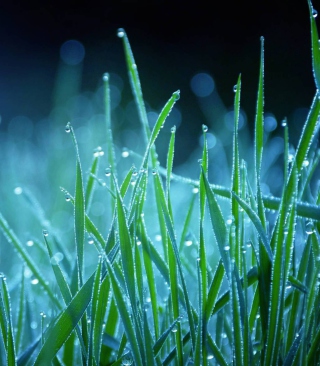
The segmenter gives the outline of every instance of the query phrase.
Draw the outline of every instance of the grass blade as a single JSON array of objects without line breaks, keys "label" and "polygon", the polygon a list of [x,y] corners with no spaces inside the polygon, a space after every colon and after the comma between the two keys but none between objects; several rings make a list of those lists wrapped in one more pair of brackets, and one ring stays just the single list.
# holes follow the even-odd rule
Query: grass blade
[{"label": "grass blade", "polygon": [[310,15],[311,33],[312,56],[313,73],[316,86],[316,87],[319,91],[320,85],[320,60],[319,39],[318,32],[315,19],[317,15],[317,11],[314,9],[310,0],[308,0],[309,10]]}]

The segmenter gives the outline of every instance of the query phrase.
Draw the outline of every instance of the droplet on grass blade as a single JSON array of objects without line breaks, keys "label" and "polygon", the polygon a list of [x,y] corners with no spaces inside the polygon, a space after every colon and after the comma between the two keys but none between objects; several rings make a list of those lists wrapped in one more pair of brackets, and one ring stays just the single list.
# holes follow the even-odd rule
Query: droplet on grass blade
[{"label": "droplet on grass blade", "polygon": [[152,169],[152,175],[156,175],[157,173],[157,169]]},{"label": "droplet on grass blade", "polygon": [[125,34],[125,32],[123,28],[119,28],[117,31],[117,35],[119,38],[123,38]]},{"label": "droplet on grass blade", "polygon": [[46,238],[49,234],[48,231],[45,229],[44,230],[43,228],[42,233]]},{"label": "droplet on grass blade", "polygon": [[214,358],[215,357],[211,354],[208,354],[207,356],[207,360],[210,360]]},{"label": "droplet on grass blade", "polygon": [[110,168],[106,168],[105,171],[105,175],[108,177],[112,176],[111,175],[111,168],[109,167]]},{"label": "droplet on grass blade", "polygon": [[207,126],[203,124],[202,126],[202,130],[204,133],[208,131],[208,127]]},{"label": "droplet on grass blade", "polygon": [[233,91],[234,93],[237,92],[237,85],[234,85],[233,87]]},{"label": "droplet on grass blade", "polygon": [[100,146],[99,146],[95,149],[94,150],[94,154],[93,152],[94,157],[99,157],[104,155],[104,152]]},{"label": "droplet on grass blade", "polygon": [[69,194],[65,194],[65,199],[68,203],[70,200],[70,195]]},{"label": "droplet on grass blade", "polygon": [[312,14],[313,18],[316,18],[318,14],[317,10],[313,8],[312,9]]},{"label": "droplet on grass blade", "polygon": [[306,234],[308,235],[312,235],[310,234],[314,233],[314,225],[312,221],[309,221],[306,225]]},{"label": "droplet on grass blade", "polygon": [[109,80],[109,74],[108,73],[104,73],[102,77],[103,81],[106,82]]},{"label": "droplet on grass blade", "polygon": [[40,281],[36,278],[35,278],[30,281],[32,285],[37,285],[39,282]]},{"label": "droplet on grass blade", "polygon": [[65,131],[66,133],[70,133],[71,129],[71,125],[69,121],[65,127]]},{"label": "droplet on grass blade", "polygon": [[92,237],[90,236],[88,236],[88,244],[92,245],[93,243],[94,245],[94,241]]},{"label": "droplet on grass blade", "polygon": [[171,133],[175,133],[176,131],[176,126],[172,126],[174,127],[171,127]]}]

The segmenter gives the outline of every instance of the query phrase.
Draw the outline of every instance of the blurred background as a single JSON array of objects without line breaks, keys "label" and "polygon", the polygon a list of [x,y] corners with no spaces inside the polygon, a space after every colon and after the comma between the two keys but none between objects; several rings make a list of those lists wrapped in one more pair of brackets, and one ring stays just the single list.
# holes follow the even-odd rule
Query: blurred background
[{"label": "blurred background", "polygon": [[[287,117],[293,152],[315,92],[311,64],[310,30],[308,5],[306,0],[293,3],[287,0],[236,1],[210,2],[198,1],[190,3],[183,1],[93,1],[87,2],[72,1],[8,2],[0,4],[0,190],[1,210],[27,243],[30,238],[31,216],[23,212],[23,219],[18,224],[13,207],[17,207],[20,187],[29,189],[40,202],[54,226],[72,231],[72,207],[65,208],[65,200],[58,187],[63,186],[72,193],[74,189],[75,157],[71,139],[63,129],[70,120],[77,135],[84,172],[86,178],[94,149],[100,146],[106,151],[102,75],[106,72],[110,73],[112,120],[118,165],[128,169],[132,162],[124,164],[121,154],[123,146],[142,154],[144,146],[139,122],[128,79],[122,43],[117,36],[117,29],[122,26],[127,32],[138,68],[151,127],[155,122],[158,114],[173,92],[180,89],[181,95],[157,141],[160,164],[165,165],[170,129],[175,124],[177,128],[174,172],[196,179],[199,174],[199,160],[203,142],[201,125],[206,123],[210,158],[210,181],[229,186],[232,146],[234,84],[242,73],[241,115],[239,123],[241,156],[252,166],[253,158],[252,142],[260,58],[260,36],[265,37],[265,120],[266,144],[262,178],[264,194],[279,194],[283,181],[282,163],[283,151],[283,135],[282,120]],[[92,214],[97,220],[105,215],[104,206],[97,200],[93,203]],[[101,167],[106,167],[106,156],[102,156]],[[320,11],[320,4],[314,0],[314,7]]]}]

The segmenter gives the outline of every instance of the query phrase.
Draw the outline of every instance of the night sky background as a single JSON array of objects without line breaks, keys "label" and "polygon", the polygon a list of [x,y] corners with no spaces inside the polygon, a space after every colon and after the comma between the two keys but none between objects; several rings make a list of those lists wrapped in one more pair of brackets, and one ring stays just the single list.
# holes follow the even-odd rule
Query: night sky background
[{"label": "night sky background", "polygon": [[[242,107],[248,116],[248,125],[252,125],[254,119],[260,57],[260,36],[265,36],[265,111],[273,113],[279,123],[285,117],[291,118],[295,108],[310,108],[315,89],[312,75],[311,62],[310,29],[308,5],[306,0],[293,2],[286,0],[273,1],[263,0],[254,2],[244,1],[222,1],[210,2],[160,1],[98,1],[82,2],[77,1],[9,2],[1,5],[0,18],[0,101],[1,129],[3,130],[15,115],[25,115],[36,122],[48,114],[52,106],[54,88],[59,62],[59,51],[62,44],[69,39],[79,40],[84,46],[86,52],[82,70],[81,91],[94,91],[101,83],[101,75],[106,71],[119,74],[125,81],[123,98],[131,96],[121,41],[116,35],[118,27],[123,27],[128,35],[139,71],[144,95],[154,108],[160,108],[176,89],[182,90],[179,105],[183,118],[179,138],[188,145],[190,136],[201,133],[201,123],[207,123],[190,88],[190,79],[198,72],[206,72],[214,78],[216,89],[226,107],[232,107],[234,95],[232,90],[240,72],[242,76]],[[314,8],[320,10],[320,4],[314,1]]]}]

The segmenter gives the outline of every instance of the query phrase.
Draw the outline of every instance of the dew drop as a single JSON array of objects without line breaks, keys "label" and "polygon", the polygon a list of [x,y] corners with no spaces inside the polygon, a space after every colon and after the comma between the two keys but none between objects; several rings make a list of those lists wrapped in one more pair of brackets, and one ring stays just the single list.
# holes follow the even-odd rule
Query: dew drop
[{"label": "dew drop", "polygon": [[225,339],[227,338],[227,334],[226,333],[222,333],[221,336],[224,340]]},{"label": "dew drop", "polygon": [[230,250],[230,246],[228,245],[227,244],[224,248],[225,251],[229,251]]},{"label": "dew drop", "polygon": [[308,167],[309,165],[309,161],[308,160],[304,160],[302,164],[303,167]]},{"label": "dew drop", "polygon": [[88,236],[88,244],[92,245],[93,243],[94,245],[94,241],[92,237],[90,236]]},{"label": "dew drop", "polygon": [[314,225],[312,221],[309,221],[306,225],[306,234],[308,235],[312,235],[310,234],[314,233]]},{"label": "dew drop", "polygon": [[109,80],[109,74],[108,73],[104,73],[102,78],[104,82],[110,81]]},{"label": "dew drop", "polygon": [[155,241],[160,242],[162,239],[161,234],[160,236],[159,234],[155,236]]},{"label": "dew drop", "polygon": [[176,326],[172,328],[172,332],[175,333],[179,330],[178,329]]},{"label": "dew drop", "polygon": [[155,175],[157,174],[157,169],[152,169],[152,174]]},{"label": "dew drop", "polygon": [[199,192],[199,188],[198,187],[194,187],[192,190],[192,193],[197,194]]},{"label": "dew drop", "polygon": [[185,241],[185,245],[188,247],[192,245],[193,244],[192,240],[189,239]]},{"label": "dew drop", "polygon": [[124,158],[130,157],[129,156],[130,154],[128,150],[129,149],[123,148],[121,156]]},{"label": "dew drop", "polygon": [[33,285],[37,285],[39,282],[40,281],[36,278],[35,278],[31,280],[31,284]]},{"label": "dew drop", "polygon": [[233,90],[234,93],[237,92],[237,85],[234,85]]},{"label": "dew drop", "polygon": [[136,242],[139,247],[141,245],[141,241],[139,240]]},{"label": "dew drop", "polygon": [[202,126],[202,130],[204,133],[208,131],[208,127],[207,126],[203,124]]},{"label": "dew drop", "polygon": [[99,146],[95,149],[94,150],[93,156],[95,157],[99,157],[104,155],[104,152],[100,146]]},{"label": "dew drop", "polygon": [[210,360],[214,358],[215,357],[211,354],[208,354],[207,357],[208,360]]},{"label": "dew drop", "polygon": [[137,176],[138,172],[136,168],[133,168],[132,176],[133,174],[133,176]]},{"label": "dew drop", "polygon": [[318,14],[317,10],[313,8],[312,10],[312,14],[313,18],[316,18]]},{"label": "dew drop", "polygon": [[42,233],[46,238],[49,234],[48,231],[45,229],[44,230],[43,228]]},{"label": "dew drop", "polygon": [[282,128],[283,127],[286,127],[287,126],[287,122],[285,118],[281,123]]},{"label": "dew drop", "polygon": [[172,126],[174,127],[171,127],[171,133],[175,133],[176,131],[176,126]]},{"label": "dew drop", "polygon": [[65,194],[65,199],[68,203],[70,201],[70,197],[69,194]]},{"label": "dew drop", "polygon": [[117,35],[119,38],[123,38],[125,34],[125,32],[123,28],[119,28],[117,31]]},{"label": "dew drop", "polygon": [[22,194],[22,190],[23,191],[21,187],[16,187],[14,190],[14,194],[18,195]]},{"label": "dew drop", "polygon": [[65,127],[65,131],[66,133],[70,133],[71,129],[71,125],[69,121]]},{"label": "dew drop", "polygon": [[26,244],[28,247],[32,247],[34,244],[33,240],[28,240],[26,243]]},{"label": "dew drop", "polygon": [[111,175],[111,168],[109,167],[110,168],[106,168],[105,171],[105,175],[108,177],[112,176]]}]

